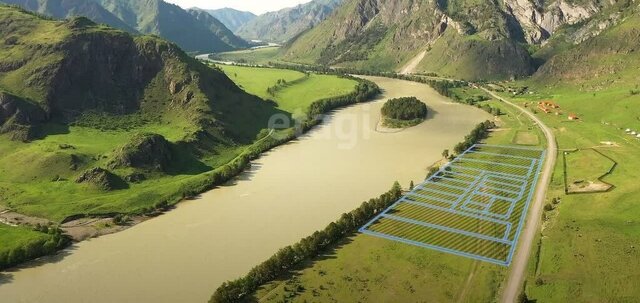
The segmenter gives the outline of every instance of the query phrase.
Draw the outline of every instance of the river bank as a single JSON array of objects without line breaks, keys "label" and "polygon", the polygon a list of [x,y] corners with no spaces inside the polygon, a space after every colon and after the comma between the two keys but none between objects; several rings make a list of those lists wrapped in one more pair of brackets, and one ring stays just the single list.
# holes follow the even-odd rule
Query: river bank
[{"label": "river bank", "polygon": [[[367,77],[383,88],[383,95],[375,101],[356,105],[336,111],[325,119],[323,123],[299,139],[271,150],[252,163],[251,167],[237,178],[219,188],[182,203],[169,213],[121,232],[78,243],[64,253],[66,257],[53,256],[11,271],[1,278],[0,295],[10,301],[49,302],[86,301],[97,302],[138,302],[143,301],[166,302],[204,302],[210,297],[211,291],[223,282],[240,276],[279,249],[326,225],[341,214],[352,210],[396,180],[406,186],[409,182],[422,180],[431,164],[441,159],[441,152],[459,142],[476,124],[490,117],[479,109],[450,102],[426,85],[394,79]],[[376,132],[380,109],[386,98],[420,95],[434,110],[434,117],[420,125],[395,134],[384,134]]]}]

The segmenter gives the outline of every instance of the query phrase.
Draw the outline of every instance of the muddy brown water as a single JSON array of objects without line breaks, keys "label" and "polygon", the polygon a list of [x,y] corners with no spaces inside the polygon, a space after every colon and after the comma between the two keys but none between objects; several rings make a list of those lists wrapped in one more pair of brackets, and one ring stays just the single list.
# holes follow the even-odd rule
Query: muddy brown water
[{"label": "muddy brown water", "polygon": [[[0,274],[0,302],[206,302],[215,289],[224,281],[239,277],[284,246],[292,244],[359,206],[363,201],[383,193],[397,180],[406,187],[412,179],[416,184],[423,179],[429,166],[440,159],[442,151],[455,145],[477,124],[491,117],[479,109],[449,102],[426,85],[398,80],[371,77],[384,91],[384,96],[374,102],[354,106],[334,112],[325,123],[298,140],[275,149],[254,162],[251,168],[231,184],[203,194],[199,199],[183,202],[175,210],[122,232],[79,243],[61,256],[45,258],[21,269]],[[375,131],[380,115],[380,109],[387,97],[416,96],[427,103],[432,111],[430,119],[418,126],[396,133],[380,133]]]}]

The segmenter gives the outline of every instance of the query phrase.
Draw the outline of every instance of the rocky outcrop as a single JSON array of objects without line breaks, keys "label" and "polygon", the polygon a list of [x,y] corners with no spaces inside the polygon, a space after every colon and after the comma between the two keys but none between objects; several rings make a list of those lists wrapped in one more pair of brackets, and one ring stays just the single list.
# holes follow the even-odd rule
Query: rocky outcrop
[{"label": "rocky outcrop", "polygon": [[527,42],[533,44],[539,44],[545,41],[552,36],[559,27],[566,24],[574,24],[585,20],[589,18],[600,11],[600,7],[593,3],[588,3],[581,5],[572,4],[564,0],[559,0],[546,3],[544,1],[522,0],[503,0],[507,11],[518,21],[518,25],[522,28]]},{"label": "rocky outcrop", "polygon": [[108,191],[126,188],[127,184],[121,178],[107,170],[100,168],[93,168],[85,172],[76,179],[76,183],[82,183],[87,184],[101,190]]},{"label": "rocky outcrop", "polygon": [[114,152],[113,158],[109,165],[112,168],[130,167],[153,170],[164,171],[168,168],[173,157],[170,143],[162,135],[152,134],[137,134],[129,142]]},{"label": "rocky outcrop", "polygon": [[46,114],[40,107],[36,105],[4,92],[0,92],[0,134],[8,132],[13,140],[24,141],[32,141],[37,135],[35,129],[36,126],[46,120]]}]

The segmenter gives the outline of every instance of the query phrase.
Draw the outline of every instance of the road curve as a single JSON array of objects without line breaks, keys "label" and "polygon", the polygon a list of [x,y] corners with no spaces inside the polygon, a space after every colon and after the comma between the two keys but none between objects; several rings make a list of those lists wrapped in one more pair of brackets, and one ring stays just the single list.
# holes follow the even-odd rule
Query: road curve
[{"label": "road curve", "polygon": [[533,241],[539,229],[546,194],[557,158],[557,144],[552,130],[548,127],[533,113],[511,102],[484,88],[482,89],[493,97],[517,109],[525,114],[533,120],[540,128],[543,132],[547,140],[546,159],[536,190],[536,195],[530,209],[526,224],[521,235],[518,248],[512,262],[511,269],[508,275],[506,284],[500,302],[505,303],[514,303],[522,290],[528,262],[533,244]]}]

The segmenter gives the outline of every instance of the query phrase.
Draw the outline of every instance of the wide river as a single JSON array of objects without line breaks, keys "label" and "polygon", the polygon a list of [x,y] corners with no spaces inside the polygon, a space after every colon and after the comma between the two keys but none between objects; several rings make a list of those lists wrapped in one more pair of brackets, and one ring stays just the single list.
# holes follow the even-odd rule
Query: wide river
[{"label": "wide river", "polygon": [[[418,183],[424,179],[429,166],[440,159],[442,151],[462,140],[476,124],[490,118],[488,114],[473,107],[452,103],[426,85],[387,78],[371,78],[385,91],[379,100],[342,109],[331,115],[324,124],[296,141],[273,150],[254,162],[251,168],[231,184],[205,193],[198,199],[181,203],[175,210],[122,232],[79,243],[59,256],[50,257],[14,271],[0,274],[0,302],[65,302],[137,302],[206,302],[221,282],[239,277],[286,245],[292,244],[359,206],[363,201],[387,191],[397,179],[405,187],[412,180]],[[382,105],[387,98],[415,95],[427,103],[431,110],[431,117],[424,124],[396,133],[383,133],[376,131]]]}]

